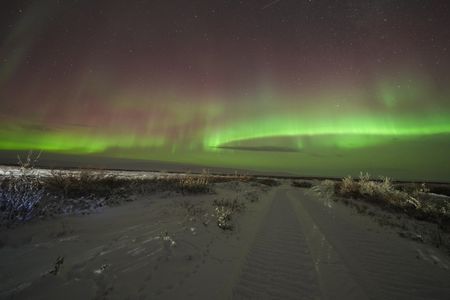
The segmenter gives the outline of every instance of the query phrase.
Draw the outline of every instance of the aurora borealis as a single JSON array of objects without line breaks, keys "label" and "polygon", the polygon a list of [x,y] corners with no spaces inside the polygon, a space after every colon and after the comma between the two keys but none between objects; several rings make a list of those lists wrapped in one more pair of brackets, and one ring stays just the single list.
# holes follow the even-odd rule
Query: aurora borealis
[{"label": "aurora borealis", "polygon": [[288,174],[308,176],[342,176],[367,171],[403,179],[450,181],[450,173],[450,3],[446,1],[393,0],[357,1],[282,0],[278,1],[203,1],[25,0],[6,3],[0,14],[0,151],[42,150],[50,159],[52,154],[77,155],[88,160],[97,157],[116,159],[120,158]]}]

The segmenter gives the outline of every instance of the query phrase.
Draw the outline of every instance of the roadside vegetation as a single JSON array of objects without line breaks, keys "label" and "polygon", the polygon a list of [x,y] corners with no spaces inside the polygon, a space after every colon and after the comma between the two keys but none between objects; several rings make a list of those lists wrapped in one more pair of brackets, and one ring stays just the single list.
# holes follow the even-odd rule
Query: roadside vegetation
[{"label": "roadside vegetation", "polygon": [[450,254],[450,197],[439,194],[431,193],[427,184],[409,183],[394,183],[387,177],[376,180],[371,178],[368,173],[361,173],[357,179],[348,176],[339,181],[325,180],[314,186],[312,190],[323,197],[338,201],[355,208],[358,213],[370,215],[374,217],[380,225],[389,225],[398,228],[400,236],[423,242],[427,241],[437,247],[444,247]]},{"label": "roadside vegetation", "polygon": [[90,169],[70,170],[51,170],[49,176],[42,176],[35,168],[41,154],[34,155],[31,150],[25,159],[18,157],[19,169],[18,174],[7,173],[0,177],[0,227],[10,227],[36,219],[59,215],[76,214],[86,214],[105,206],[114,206],[124,202],[131,201],[137,196],[169,191],[182,194],[200,194],[213,192],[209,174],[205,172],[201,174],[194,175],[166,176],[147,178],[143,177],[133,178],[116,176],[103,170]]},{"label": "roadside vegetation", "polygon": [[[214,194],[214,184],[225,183],[235,185],[241,183],[250,183],[268,187],[278,185],[277,181],[268,178],[260,179],[247,175],[240,174],[212,176],[206,170],[199,174],[190,174],[150,177],[133,177],[119,176],[107,171],[99,169],[51,170],[48,175],[41,175],[35,167],[40,157],[40,153],[36,155],[31,150],[25,158],[18,157],[19,171],[4,173],[0,178],[0,227],[12,227],[32,220],[62,215],[87,214],[108,206],[115,206],[125,202],[132,201],[138,197],[167,192],[184,195]],[[217,224],[223,229],[231,229],[231,217],[235,212],[244,209],[240,206],[236,206],[236,202],[225,200],[214,202],[214,210],[220,220]],[[250,193],[242,196],[250,202],[256,202],[259,198],[255,195]],[[190,214],[195,213],[195,209],[190,203],[184,203]]]},{"label": "roadside vegetation", "polygon": [[404,213],[414,218],[438,223],[443,228],[450,230],[450,202],[448,197],[432,197],[426,184],[415,184],[413,189],[406,190],[398,187],[387,177],[381,178],[377,180],[371,179],[369,173],[361,173],[357,179],[347,176],[340,181],[336,181],[325,180],[312,189],[322,194],[333,195],[342,198],[347,198],[356,199],[371,203],[389,210]]},{"label": "roadside vegetation", "polygon": [[357,198],[361,198],[367,201],[384,206],[390,209],[398,211],[420,220],[425,220],[438,223],[445,230],[450,231],[450,200],[446,197],[431,197],[426,184],[417,184],[409,191],[396,188],[390,179],[386,177],[378,181],[370,180],[370,176],[367,174],[361,174],[359,180],[355,181],[348,177],[344,178],[341,183],[336,185],[335,190],[339,196]]}]

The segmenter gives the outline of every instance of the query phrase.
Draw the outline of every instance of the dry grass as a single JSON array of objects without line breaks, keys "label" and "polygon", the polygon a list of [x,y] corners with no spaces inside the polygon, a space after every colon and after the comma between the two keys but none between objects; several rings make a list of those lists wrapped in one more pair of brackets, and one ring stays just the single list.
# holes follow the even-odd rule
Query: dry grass
[{"label": "dry grass", "polygon": [[0,177],[0,225],[10,226],[15,224],[28,221],[36,217],[51,217],[56,215],[77,214],[86,214],[104,206],[113,206],[133,199],[134,195],[144,194],[148,195],[154,193],[170,191],[176,193],[189,194],[208,193],[212,191],[211,176],[206,172],[199,175],[189,175],[176,177],[172,176],[152,178],[133,178],[119,177],[102,170],[82,169],[74,171],[52,170],[50,176],[40,177],[38,172],[34,170],[34,164],[39,157],[33,158],[31,151],[25,161],[19,158],[20,172],[19,176],[11,174],[7,176]]},{"label": "dry grass", "polygon": [[43,184],[48,192],[54,195],[66,198],[76,198],[83,197],[87,198],[106,197],[125,197],[131,194],[145,194],[168,191],[179,192],[183,194],[206,193],[211,191],[210,175],[206,173],[199,175],[186,175],[177,177],[169,176],[153,178],[125,178],[116,176],[101,170],[82,169],[74,172],[68,172],[57,170],[53,170],[50,177],[44,179]]},{"label": "dry grass", "polygon": [[208,172],[204,171],[199,175],[187,175],[179,177],[178,187],[183,194],[202,193],[207,193],[211,191],[211,177]]},{"label": "dry grass", "polygon": [[344,178],[339,182],[335,182],[326,180],[312,189],[323,196],[337,196],[342,199],[347,199],[349,198],[366,201],[386,209],[404,213],[417,219],[430,221],[436,223],[446,231],[450,231],[450,201],[446,198],[438,199],[431,197],[425,184],[420,185],[416,185],[416,188],[409,191],[401,190],[397,189],[390,179],[386,177],[376,180],[371,179],[369,173],[361,173],[358,179],[354,179],[349,176]]},{"label": "dry grass", "polygon": [[385,177],[377,181],[371,179],[369,173],[361,173],[358,180],[354,180],[349,176],[345,178],[335,186],[335,193],[340,196],[355,198],[361,198],[365,200],[379,204],[387,205],[392,208],[404,210],[417,210],[421,208],[421,203],[417,198],[410,194],[396,189],[389,178]]},{"label": "dry grass", "polygon": [[210,182],[213,183],[232,182],[249,182],[255,180],[255,177],[247,174],[238,174],[236,171],[235,174],[231,175],[227,175],[211,176],[210,178]]},{"label": "dry grass", "polygon": [[100,170],[83,169],[73,172],[66,172],[58,170],[52,170],[50,176],[43,179],[42,182],[48,192],[54,195],[60,196],[64,198],[72,198],[87,197],[87,198],[116,196],[124,194],[126,188],[129,187],[130,180],[125,179],[121,179],[117,177]]}]

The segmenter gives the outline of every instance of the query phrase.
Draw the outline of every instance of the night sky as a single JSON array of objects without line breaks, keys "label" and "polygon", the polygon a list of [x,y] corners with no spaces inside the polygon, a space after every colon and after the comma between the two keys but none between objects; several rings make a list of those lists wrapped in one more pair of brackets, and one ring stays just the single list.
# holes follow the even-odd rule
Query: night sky
[{"label": "night sky", "polygon": [[306,0],[212,1],[54,0],[23,1],[3,2],[0,14],[0,151],[43,150],[46,155],[65,154],[116,159],[121,158],[216,167],[233,168],[300,175],[329,176],[355,175],[362,171],[405,179],[450,181],[450,1],[416,0],[332,1]]}]

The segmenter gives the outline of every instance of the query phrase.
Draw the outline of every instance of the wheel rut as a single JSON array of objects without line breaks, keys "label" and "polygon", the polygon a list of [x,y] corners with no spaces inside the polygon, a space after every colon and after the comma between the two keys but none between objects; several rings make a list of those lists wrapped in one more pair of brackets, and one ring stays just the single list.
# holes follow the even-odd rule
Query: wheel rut
[{"label": "wheel rut", "polygon": [[300,224],[291,203],[282,190],[276,193],[266,217],[246,257],[238,280],[233,290],[233,299],[316,299],[321,298],[319,283],[314,264]]}]

